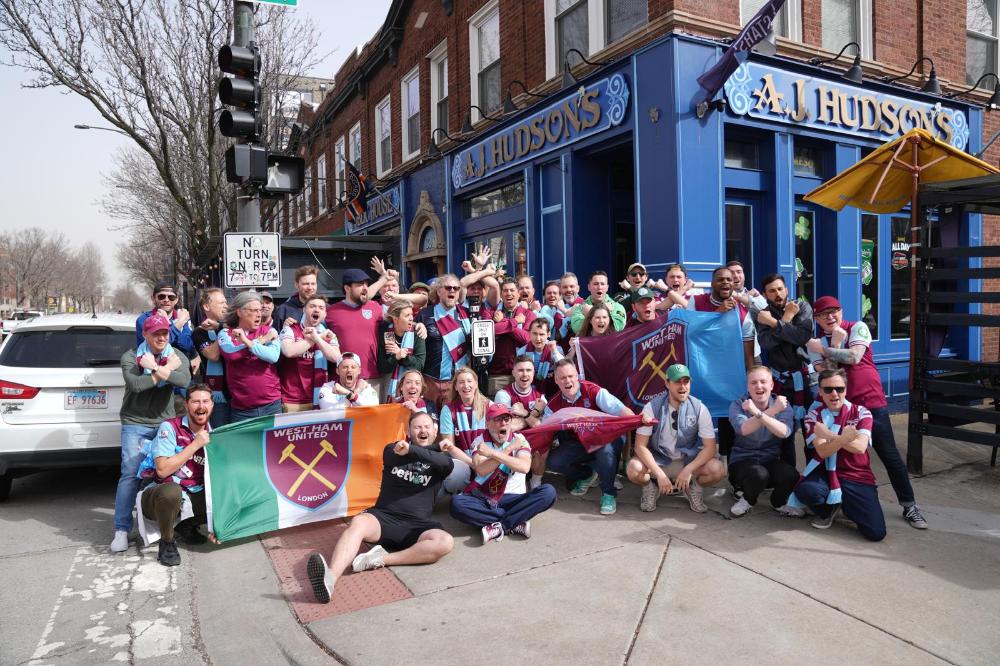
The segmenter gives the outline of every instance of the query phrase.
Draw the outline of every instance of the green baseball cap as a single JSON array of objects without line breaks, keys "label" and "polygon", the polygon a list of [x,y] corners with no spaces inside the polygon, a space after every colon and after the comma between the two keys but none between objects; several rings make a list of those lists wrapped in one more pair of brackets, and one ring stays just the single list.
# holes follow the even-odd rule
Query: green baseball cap
[{"label": "green baseball cap", "polygon": [[649,289],[645,287],[636,288],[631,290],[631,303],[637,303],[647,299],[654,299],[654,293]]},{"label": "green baseball cap", "polygon": [[667,376],[670,381],[677,381],[683,378],[687,378],[690,379],[691,375],[686,365],[680,364],[673,364],[667,370]]}]

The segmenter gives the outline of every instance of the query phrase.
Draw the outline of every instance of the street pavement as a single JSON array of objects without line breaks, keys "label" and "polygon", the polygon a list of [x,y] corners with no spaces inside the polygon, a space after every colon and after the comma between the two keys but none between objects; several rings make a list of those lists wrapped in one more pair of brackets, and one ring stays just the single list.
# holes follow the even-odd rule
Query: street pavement
[{"label": "street pavement", "polygon": [[[599,516],[596,489],[580,500],[562,492],[554,508],[532,521],[532,539],[511,538],[482,547],[480,534],[451,520],[442,506],[439,518],[456,537],[455,551],[435,566],[392,569],[413,597],[300,625],[288,603],[272,564],[259,539],[195,548],[181,546],[182,566],[167,570],[155,561],[156,547],[115,557],[108,553],[116,470],[83,475],[54,471],[17,480],[10,500],[0,507],[0,664],[184,663],[519,664],[524,662],[590,664],[768,663],[865,664],[908,663],[996,664],[1000,645],[1000,473],[988,465],[989,449],[932,439],[925,442],[925,475],[912,481],[931,529],[921,532],[904,523],[883,469],[874,462],[890,534],[881,544],[866,543],[845,520],[824,532],[771,512],[765,496],[749,516],[733,521],[726,514],[732,499],[728,492],[708,496],[709,514],[695,515],[680,497],[662,498],[656,513],[639,513],[637,488],[623,490],[616,517]],[[905,442],[905,416],[894,418],[898,441]]]}]

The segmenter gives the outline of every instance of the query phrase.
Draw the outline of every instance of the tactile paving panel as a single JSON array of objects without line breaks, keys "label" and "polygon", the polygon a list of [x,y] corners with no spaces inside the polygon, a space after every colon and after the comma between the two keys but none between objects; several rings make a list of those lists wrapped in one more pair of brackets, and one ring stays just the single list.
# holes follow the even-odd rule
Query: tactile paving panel
[{"label": "tactile paving panel", "polygon": [[324,618],[410,598],[413,594],[386,568],[354,573],[349,569],[338,579],[330,604],[316,603],[306,572],[307,559],[312,552],[320,551],[328,561],[337,541],[348,524],[343,520],[332,520],[275,531],[261,536],[262,543],[279,578],[283,594],[301,623],[308,623]]}]

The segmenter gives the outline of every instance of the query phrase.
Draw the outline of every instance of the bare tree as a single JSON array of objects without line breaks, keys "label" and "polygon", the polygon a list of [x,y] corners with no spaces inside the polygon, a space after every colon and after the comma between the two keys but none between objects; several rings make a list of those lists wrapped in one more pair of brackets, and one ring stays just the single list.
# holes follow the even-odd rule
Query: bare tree
[{"label": "bare tree", "polygon": [[116,309],[120,309],[125,313],[137,313],[141,312],[145,309],[147,304],[145,299],[136,292],[132,285],[128,284],[122,284],[115,288],[111,295],[111,306]]},{"label": "bare tree", "polygon": [[[226,183],[221,161],[229,141],[218,134],[217,49],[227,40],[232,24],[232,0],[50,0],[41,4],[19,0],[0,0],[0,44],[9,52],[2,63],[23,68],[34,76],[26,85],[30,88],[61,87],[88,100],[105,121],[131,138],[136,148],[122,155],[117,176],[132,168],[141,169],[145,178],[133,188],[115,188],[114,194],[127,202],[110,206],[109,213],[124,222],[130,234],[146,235],[154,224],[162,237],[171,238],[179,272],[191,278],[192,263],[207,238],[235,227],[234,189]],[[256,11],[256,37],[263,54],[262,88],[272,91],[279,75],[300,76],[324,58],[316,49],[317,34],[313,25],[289,12],[269,8]]]},{"label": "bare tree", "polygon": [[87,242],[67,257],[65,264],[66,268],[63,279],[64,283],[62,293],[73,299],[80,309],[94,311],[98,303],[105,294],[107,278],[104,269],[100,250],[97,245],[92,242]]}]

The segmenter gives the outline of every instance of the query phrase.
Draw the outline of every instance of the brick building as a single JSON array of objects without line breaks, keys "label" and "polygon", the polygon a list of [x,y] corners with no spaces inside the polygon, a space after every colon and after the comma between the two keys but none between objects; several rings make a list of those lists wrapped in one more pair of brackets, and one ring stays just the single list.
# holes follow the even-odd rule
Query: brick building
[{"label": "brick building", "polygon": [[[973,154],[1000,128],[1000,118],[983,108],[998,83],[997,0],[787,0],[777,20],[777,53],[751,55],[717,96],[727,102],[699,118],[694,110],[702,92],[696,79],[724,53],[725,45],[765,0],[394,0],[380,32],[346,59],[321,105],[301,110],[299,120],[307,127],[299,149],[307,164],[308,186],[302,195],[274,206],[264,223],[289,235],[382,234],[399,237],[399,256],[391,258],[410,282],[458,267],[474,243],[488,243],[509,273],[531,273],[539,283],[570,269],[583,276],[600,267],[616,278],[637,258],[658,278],[668,263],[682,261],[696,280],[707,280],[714,265],[738,257],[755,283],[768,272],[781,272],[799,296],[838,295],[849,319],[864,318],[876,334],[875,354],[891,397],[905,395],[908,311],[907,214],[871,215],[849,207],[839,214],[804,203],[801,195],[912,126],[922,126]],[[376,183],[365,219],[350,225],[341,206],[345,158]],[[962,230],[964,241],[1000,243],[1000,226],[993,219],[970,215]],[[996,331],[949,341],[957,351],[996,357]],[[863,78],[845,79],[856,53],[860,56]],[[933,74],[941,85],[941,94],[921,91]],[[984,153],[991,164],[1000,160],[1000,140]],[[981,88],[952,97],[979,81]]]}]

